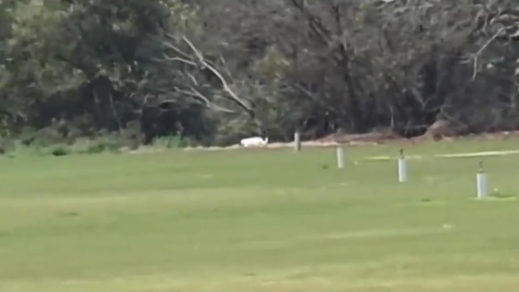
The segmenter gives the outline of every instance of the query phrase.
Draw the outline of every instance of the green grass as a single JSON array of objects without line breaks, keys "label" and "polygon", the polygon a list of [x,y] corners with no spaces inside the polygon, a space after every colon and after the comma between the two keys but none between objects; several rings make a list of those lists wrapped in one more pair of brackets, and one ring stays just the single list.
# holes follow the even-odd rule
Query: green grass
[{"label": "green grass", "polygon": [[519,140],[426,144],[408,149],[409,153],[427,155],[424,159],[410,161],[411,182],[402,186],[396,183],[395,162],[365,162],[362,158],[371,155],[395,155],[399,145],[347,149],[349,163],[345,171],[335,169],[335,151],[331,149],[309,150],[296,154],[288,150],[266,151],[190,152],[176,151],[159,154],[133,155],[76,155],[64,157],[25,157],[0,159],[0,291],[338,291],[515,291],[519,285],[519,205],[516,199],[519,191],[519,156],[484,158],[492,187],[500,189],[494,198],[485,202],[474,200],[475,186],[474,180],[478,159],[432,159],[430,154],[519,148]]}]

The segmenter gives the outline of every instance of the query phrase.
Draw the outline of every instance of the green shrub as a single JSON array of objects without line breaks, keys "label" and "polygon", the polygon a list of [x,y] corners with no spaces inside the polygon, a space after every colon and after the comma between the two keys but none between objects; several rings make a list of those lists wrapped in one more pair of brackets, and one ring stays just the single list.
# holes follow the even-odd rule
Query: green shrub
[{"label": "green shrub", "polygon": [[54,156],[65,156],[70,154],[71,152],[67,145],[56,145],[49,148],[51,149],[50,154],[52,154]]},{"label": "green shrub", "polygon": [[178,148],[185,147],[185,142],[181,137],[177,136],[167,136],[163,137],[154,138],[152,146],[153,148],[164,149]]},{"label": "green shrub", "polygon": [[77,139],[72,145],[72,150],[74,153],[87,154],[97,154],[105,152],[118,152],[122,146],[117,136],[113,135],[106,135],[108,136],[103,136],[92,138],[83,138]]},{"label": "green shrub", "polygon": [[6,138],[0,138],[0,154],[5,154],[14,150],[15,146],[15,145],[14,141]]}]

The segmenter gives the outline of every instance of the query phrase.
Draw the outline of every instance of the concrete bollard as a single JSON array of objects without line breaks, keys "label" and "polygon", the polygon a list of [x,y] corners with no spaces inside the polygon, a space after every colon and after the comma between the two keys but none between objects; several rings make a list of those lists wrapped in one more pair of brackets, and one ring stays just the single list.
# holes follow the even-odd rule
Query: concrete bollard
[{"label": "concrete bollard", "polygon": [[294,149],[296,152],[300,152],[302,148],[301,143],[301,135],[299,131],[296,131],[294,135]]},{"label": "concrete bollard", "polygon": [[343,169],[345,168],[344,153],[344,148],[342,146],[338,146],[337,149],[337,165],[339,169]]},{"label": "concrete bollard", "polygon": [[405,157],[403,149],[401,149],[400,152],[400,156],[398,160],[398,177],[399,183],[404,183],[408,181],[408,172],[407,161]]},{"label": "concrete bollard", "polygon": [[480,199],[486,199],[488,196],[488,176],[485,172],[483,166],[483,162],[480,162],[479,167],[479,169],[477,175],[477,198]]}]

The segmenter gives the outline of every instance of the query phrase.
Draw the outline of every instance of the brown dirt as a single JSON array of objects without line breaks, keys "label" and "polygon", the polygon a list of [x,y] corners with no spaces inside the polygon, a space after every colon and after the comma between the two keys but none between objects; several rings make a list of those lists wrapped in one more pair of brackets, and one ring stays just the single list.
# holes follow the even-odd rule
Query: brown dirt
[{"label": "brown dirt", "polygon": [[386,130],[388,131],[373,132],[362,134],[334,134],[330,135],[318,140],[322,142],[334,142],[342,144],[355,143],[363,142],[366,143],[373,143],[380,144],[389,141],[397,140],[401,140],[405,138],[390,130]]},{"label": "brown dirt", "polygon": [[[436,136],[428,134],[422,136],[409,139],[403,137],[395,133],[388,131],[375,132],[364,134],[333,134],[317,140],[311,141],[305,141],[301,143],[304,148],[316,148],[335,147],[339,145],[362,146],[369,145],[392,144],[413,144],[431,141],[435,141],[452,142],[462,140],[494,140],[515,138],[519,138],[519,131],[508,131],[476,135],[454,136],[444,135]],[[215,151],[244,149],[239,145],[233,145],[225,147],[196,147],[186,148],[187,151],[194,150]],[[275,142],[263,147],[248,148],[251,149],[271,149],[294,148],[294,142]]]}]

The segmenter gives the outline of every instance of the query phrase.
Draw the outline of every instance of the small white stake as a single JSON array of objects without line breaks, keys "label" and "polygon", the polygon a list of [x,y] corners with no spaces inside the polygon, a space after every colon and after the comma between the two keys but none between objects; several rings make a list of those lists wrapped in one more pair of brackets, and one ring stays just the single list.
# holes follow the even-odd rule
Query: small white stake
[{"label": "small white stake", "polygon": [[339,169],[344,169],[345,165],[344,164],[344,150],[342,146],[338,146],[337,149],[337,165]]},{"label": "small white stake", "polygon": [[400,157],[398,161],[398,178],[400,183],[404,183],[408,181],[408,171],[406,158],[405,158],[403,149],[401,149],[400,152]]},{"label": "small white stake", "polygon": [[477,175],[477,195],[478,199],[484,199],[488,197],[488,177],[484,170],[483,166],[483,162],[480,162],[479,167],[479,169]]},{"label": "small white stake", "polygon": [[297,152],[301,151],[302,146],[301,145],[301,136],[299,131],[296,131],[294,135],[294,150]]}]

